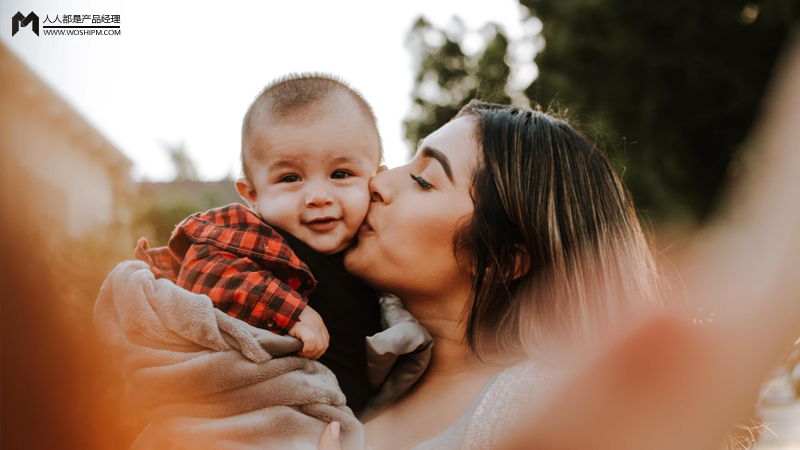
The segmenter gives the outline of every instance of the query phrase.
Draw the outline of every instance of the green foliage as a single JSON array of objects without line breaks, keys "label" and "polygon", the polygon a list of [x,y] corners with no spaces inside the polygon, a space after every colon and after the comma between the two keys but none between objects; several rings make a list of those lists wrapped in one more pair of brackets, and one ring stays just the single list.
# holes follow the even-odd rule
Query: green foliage
[{"label": "green foliage", "polygon": [[[743,144],[759,108],[759,104],[779,53],[800,19],[800,3],[796,0],[773,0],[751,3],[744,1],[647,0],[637,1],[607,0],[519,0],[543,25],[544,48],[534,59],[541,75],[524,91],[531,102],[557,109],[609,154],[632,192],[638,210],[656,220],[680,218],[703,219],[712,211],[727,177],[740,173]],[[510,69],[506,63],[509,41],[499,28],[490,24],[486,48],[480,55],[468,56],[462,52],[463,32],[446,32],[419,18],[408,35],[408,46],[419,62],[412,115],[406,120],[406,137],[412,145],[448,122],[471,97],[501,103],[510,102],[505,90]]]},{"label": "green foliage", "polygon": [[172,182],[162,183],[143,182],[139,184],[139,196],[132,219],[133,235],[146,237],[151,247],[162,246],[167,244],[172,232],[181,221],[192,214],[240,201],[234,187],[234,181],[229,179],[213,182],[204,182],[196,180],[197,176],[195,165],[182,144],[166,148],[175,169],[176,177]]},{"label": "green foliage", "polygon": [[571,0],[520,0],[521,4],[543,22],[544,49],[535,59],[541,75],[526,90],[527,97],[544,105],[555,100],[596,130],[600,144],[624,171],[625,182],[633,192],[636,204],[657,218],[682,214],[702,219],[712,210],[727,174],[737,175],[743,142],[758,111],[761,97],[779,53],[800,18],[800,4],[795,0],[775,0],[759,2],[675,0],[671,1]]},{"label": "green foliage", "polygon": [[180,182],[164,183],[156,193],[142,195],[133,218],[133,227],[135,235],[146,237],[151,247],[166,245],[174,229],[182,220],[195,213],[222,206],[232,202],[228,192],[220,193],[219,188],[233,191],[233,180],[224,180],[220,182],[200,182],[188,183],[187,187]]},{"label": "green foliage", "polygon": [[147,238],[151,247],[162,246],[166,245],[172,232],[177,224],[190,215],[203,210],[199,204],[191,199],[178,196],[169,196],[158,198],[151,198],[142,201],[140,208],[134,216],[133,225],[137,232]]},{"label": "green foliage", "polygon": [[438,29],[420,16],[407,36],[407,46],[420,63],[413,95],[414,108],[410,117],[405,120],[406,137],[415,152],[419,141],[452,119],[464,104],[474,98],[501,103],[509,103],[510,99],[505,90],[510,71],[507,61],[509,41],[499,27],[493,24],[488,25],[481,31],[487,45],[479,55],[466,55],[461,48],[464,35],[463,25],[456,17],[450,25],[457,30],[449,32]]}]

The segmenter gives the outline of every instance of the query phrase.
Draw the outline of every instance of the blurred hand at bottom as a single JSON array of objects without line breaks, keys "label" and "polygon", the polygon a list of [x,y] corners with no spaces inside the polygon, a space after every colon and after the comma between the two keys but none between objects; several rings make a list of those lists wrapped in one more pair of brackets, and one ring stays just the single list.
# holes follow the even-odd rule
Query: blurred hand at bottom
[{"label": "blurred hand at bottom", "polygon": [[319,450],[341,450],[342,448],[339,440],[340,426],[339,422],[334,421],[326,426],[320,439],[319,444]]}]

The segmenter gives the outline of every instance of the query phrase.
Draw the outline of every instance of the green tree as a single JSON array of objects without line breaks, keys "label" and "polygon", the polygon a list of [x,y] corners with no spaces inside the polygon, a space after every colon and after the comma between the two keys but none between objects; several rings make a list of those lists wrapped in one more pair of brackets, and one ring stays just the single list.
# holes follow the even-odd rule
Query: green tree
[{"label": "green tree", "polygon": [[419,141],[449,121],[465,103],[474,98],[501,103],[510,103],[506,89],[510,69],[507,63],[509,42],[502,30],[496,24],[489,24],[481,31],[486,43],[485,49],[478,55],[466,55],[462,49],[462,43],[466,33],[460,20],[454,17],[449,32],[437,28],[420,16],[407,36],[406,45],[420,64],[413,92],[413,110],[405,122],[406,137],[415,152]]},{"label": "green tree", "polygon": [[177,224],[192,214],[239,201],[235,192],[233,180],[226,180],[207,182],[199,181],[195,164],[182,144],[174,146],[164,146],[173,164],[176,176],[171,182],[163,183],[143,182],[139,184],[139,195],[132,221],[134,235],[147,237],[151,247],[166,245]]},{"label": "green tree", "polygon": [[542,21],[545,46],[535,59],[541,75],[526,89],[526,96],[543,105],[555,100],[596,132],[598,141],[623,170],[626,183],[632,190],[637,205],[649,210],[654,219],[681,213],[702,220],[711,211],[727,175],[735,176],[739,171],[742,146],[759,108],[759,103],[777,57],[800,18],[800,3],[796,0],[774,0],[749,3],[745,1],[646,0],[638,1],[606,0],[520,0],[530,13]]},{"label": "green tree", "polygon": [[149,244],[153,247],[166,245],[177,224],[190,215],[208,209],[207,207],[194,199],[183,195],[168,192],[158,197],[149,197],[141,198],[138,208],[133,218],[133,224],[135,232],[148,238]]},{"label": "green tree", "polygon": [[185,144],[181,142],[173,145],[168,144],[164,144],[164,148],[168,154],[176,172],[174,180],[190,180],[194,181],[199,179],[198,173],[194,162],[191,158],[186,149]]}]

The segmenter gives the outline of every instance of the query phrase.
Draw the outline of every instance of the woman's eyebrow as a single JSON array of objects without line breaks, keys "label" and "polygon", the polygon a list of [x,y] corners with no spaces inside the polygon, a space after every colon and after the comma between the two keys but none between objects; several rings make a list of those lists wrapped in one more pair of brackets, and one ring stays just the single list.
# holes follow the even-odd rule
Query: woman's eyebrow
[{"label": "woman's eyebrow", "polygon": [[426,146],[421,151],[421,156],[436,159],[441,165],[447,177],[453,185],[455,185],[449,160],[445,154],[438,150],[434,148]]}]

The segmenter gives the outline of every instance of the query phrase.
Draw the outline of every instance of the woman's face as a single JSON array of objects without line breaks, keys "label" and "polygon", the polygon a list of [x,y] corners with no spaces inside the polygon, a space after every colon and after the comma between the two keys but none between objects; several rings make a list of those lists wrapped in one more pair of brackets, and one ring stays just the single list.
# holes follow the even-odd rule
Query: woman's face
[{"label": "woman's face", "polygon": [[473,170],[477,167],[479,150],[472,137],[475,123],[473,118],[463,117],[452,121],[430,135],[421,142],[415,158],[407,165],[378,173],[369,183],[372,199],[367,217],[358,234],[357,243],[346,252],[345,267],[353,274],[363,279],[377,289],[398,295],[436,295],[440,292],[450,292],[460,284],[472,282],[464,264],[459,265],[454,250],[454,235],[470,216],[473,210],[470,188]]}]

